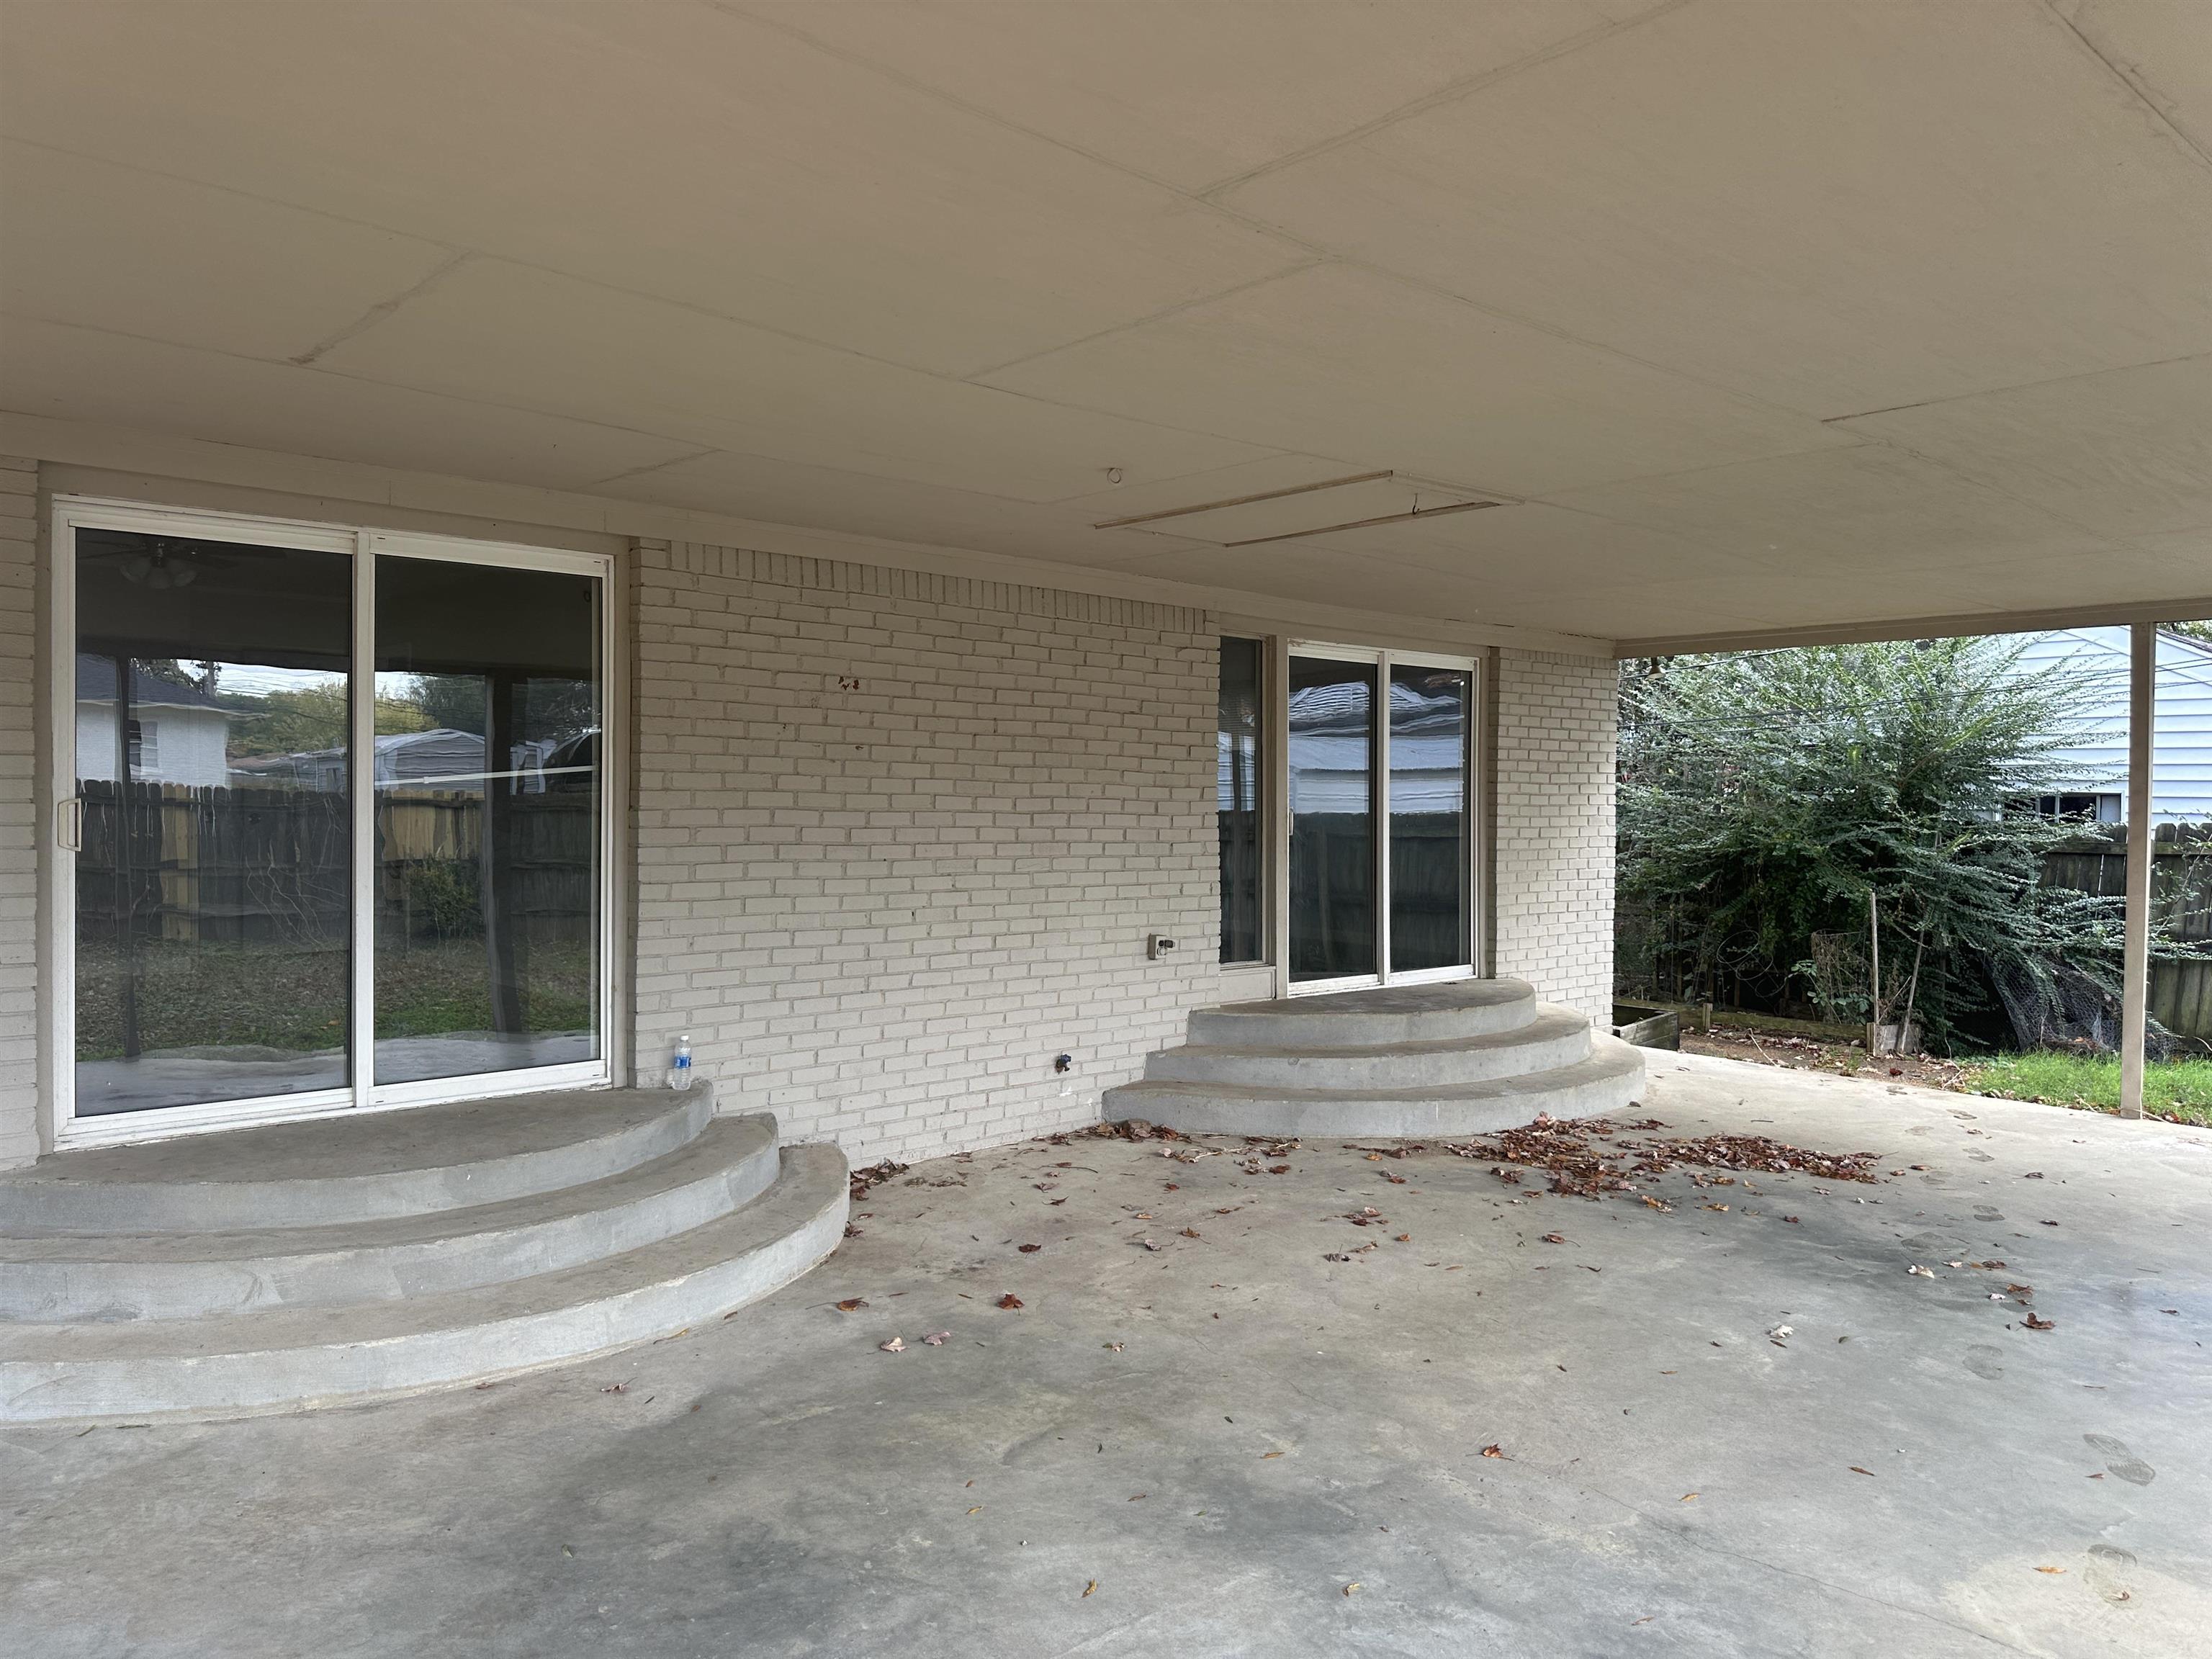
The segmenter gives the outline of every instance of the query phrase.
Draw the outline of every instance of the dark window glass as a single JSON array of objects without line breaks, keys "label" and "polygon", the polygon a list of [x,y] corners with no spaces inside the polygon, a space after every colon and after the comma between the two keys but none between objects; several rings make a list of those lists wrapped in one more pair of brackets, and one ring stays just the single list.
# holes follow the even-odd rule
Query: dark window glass
[{"label": "dark window glass", "polygon": [[375,1081],[391,1083],[586,1061],[598,1056],[599,902],[601,703],[598,640],[599,582],[580,575],[431,560],[383,556],[376,566]]},{"label": "dark window glass", "polygon": [[349,827],[347,759],[352,564],[347,555],[86,528],[76,538],[75,781],[83,819],[76,863],[75,1113],[82,1116],[348,1086]]},{"label": "dark window glass", "polygon": [[1390,959],[1394,973],[1465,965],[1471,962],[1468,890],[1471,874],[1468,787],[1472,678],[1465,670],[1399,665],[1392,668],[1389,691],[1389,791]]},{"label": "dark window glass", "polygon": [[1221,961],[1227,963],[1261,961],[1264,934],[1261,807],[1262,720],[1261,702],[1261,647],[1258,641],[1224,637],[1220,641],[1217,742],[1218,812],[1221,895]]},{"label": "dark window glass", "polygon": [[1375,764],[1377,668],[1375,664],[1293,657],[1289,670],[1287,781],[1291,821],[1289,968],[1294,981],[1367,976],[1376,973]]}]

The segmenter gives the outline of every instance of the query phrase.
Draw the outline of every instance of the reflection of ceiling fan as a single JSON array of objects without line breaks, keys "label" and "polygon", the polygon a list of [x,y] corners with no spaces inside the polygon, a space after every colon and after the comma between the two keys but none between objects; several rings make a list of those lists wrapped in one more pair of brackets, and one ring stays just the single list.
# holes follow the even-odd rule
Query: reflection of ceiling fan
[{"label": "reflection of ceiling fan", "polygon": [[84,557],[117,560],[118,574],[126,580],[157,592],[188,586],[198,579],[202,570],[229,562],[221,557],[209,556],[198,544],[153,538],[145,544],[87,550]]}]

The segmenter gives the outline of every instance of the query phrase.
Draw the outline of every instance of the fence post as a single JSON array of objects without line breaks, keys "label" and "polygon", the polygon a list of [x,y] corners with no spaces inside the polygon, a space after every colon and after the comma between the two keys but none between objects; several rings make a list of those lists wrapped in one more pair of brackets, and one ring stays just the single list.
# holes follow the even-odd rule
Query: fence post
[{"label": "fence post", "polygon": [[2126,894],[2121,1049],[2120,1115],[2132,1119],[2142,1116],[2145,1059],[2146,1006],[2148,987],[2148,938],[2153,869],[2152,803],[2152,762],[2154,709],[2156,624],[2138,622],[2131,627],[2130,653]]}]

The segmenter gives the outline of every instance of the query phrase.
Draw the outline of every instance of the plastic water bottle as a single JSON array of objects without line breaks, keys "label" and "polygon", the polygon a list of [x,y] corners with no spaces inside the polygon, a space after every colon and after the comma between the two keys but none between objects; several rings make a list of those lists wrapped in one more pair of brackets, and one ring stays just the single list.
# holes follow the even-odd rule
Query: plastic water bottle
[{"label": "plastic water bottle", "polygon": [[686,1091],[691,1086],[693,1079],[692,1056],[690,1035],[686,1033],[680,1036],[675,1046],[665,1079],[666,1086],[672,1091]]}]

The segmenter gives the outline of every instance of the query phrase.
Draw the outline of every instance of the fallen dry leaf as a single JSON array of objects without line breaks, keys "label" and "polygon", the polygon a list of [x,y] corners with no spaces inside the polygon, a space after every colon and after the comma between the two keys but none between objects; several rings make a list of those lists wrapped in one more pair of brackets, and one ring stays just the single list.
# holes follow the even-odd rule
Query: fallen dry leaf
[{"label": "fallen dry leaf", "polygon": [[1922,1265],[1915,1264],[1908,1267],[1907,1271],[1909,1275],[1923,1277],[1932,1279],[1936,1276],[1932,1269]]},{"label": "fallen dry leaf", "polygon": [[1542,1242],[1558,1244],[1566,1243],[1564,1236],[1556,1232],[1551,1232],[1541,1236]]},{"label": "fallen dry leaf", "polygon": [[1480,1455],[1487,1458],[1502,1459],[1505,1457],[1499,1444],[1495,1442],[1482,1448]]},{"label": "fallen dry leaf", "polygon": [[880,1351],[894,1353],[902,1352],[906,1349],[902,1337],[896,1336],[879,1344]]},{"label": "fallen dry leaf", "polygon": [[975,1506],[970,1508],[967,1510],[967,1514],[971,1515],[981,1513],[982,1510],[982,1506]]},{"label": "fallen dry leaf", "polygon": [[1848,1466],[1851,1472],[1872,1477],[1874,1472],[1857,1466]]},{"label": "fallen dry leaf", "polygon": [[836,1311],[848,1313],[866,1308],[869,1304],[864,1298],[854,1297],[842,1300],[836,1304]]},{"label": "fallen dry leaf", "polygon": [[948,1340],[951,1334],[948,1330],[925,1334],[921,1340],[927,1345],[933,1346],[942,1346]]},{"label": "fallen dry leaf", "polygon": [[1684,1495],[1679,1501],[1685,1503],[1697,1499],[1700,1494],[1696,1491]]},{"label": "fallen dry leaf", "polygon": [[1269,1451],[1262,1455],[1262,1461],[1282,1457],[1285,1454],[1281,1449]]},{"label": "fallen dry leaf", "polygon": [[1034,1243],[1024,1243],[1017,1247],[1019,1253],[1030,1254],[1038,1252],[1042,1248],[1041,1244]]},{"label": "fallen dry leaf", "polygon": [[1348,1597],[1362,1588],[1361,1581],[1352,1581],[1344,1586],[1342,1594]]},{"label": "fallen dry leaf", "polygon": [[626,1382],[617,1382],[603,1386],[599,1391],[603,1393],[617,1394],[627,1392],[629,1386]]},{"label": "fallen dry leaf", "polygon": [[2032,1312],[2026,1316],[2023,1322],[2028,1329],[2038,1331],[2046,1331],[2055,1328],[2055,1322],[2040,1318]]},{"label": "fallen dry leaf", "polygon": [[1089,1598],[1097,1589],[1097,1581],[1093,1579],[1088,1582],[1080,1599]]},{"label": "fallen dry leaf", "polygon": [[2039,1572],[2049,1575],[2063,1575],[2067,1570],[2062,1567],[2048,1565],[2040,1565],[2033,1569]]},{"label": "fallen dry leaf", "polygon": [[1200,1238],[1201,1235],[1194,1229],[1188,1226],[1181,1231],[1181,1236],[1194,1239]]},{"label": "fallen dry leaf", "polygon": [[1018,1310],[1025,1305],[1016,1295],[1010,1291],[1004,1294],[994,1305],[1002,1310]]},{"label": "fallen dry leaf", "polygon": [[1102,1345],[1106,1350],[1118,1352],[1123,1351],[1125,1346],[1124,1342],[1110,1342]]}]

